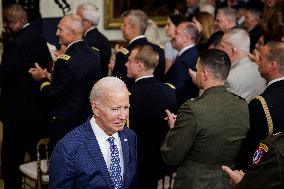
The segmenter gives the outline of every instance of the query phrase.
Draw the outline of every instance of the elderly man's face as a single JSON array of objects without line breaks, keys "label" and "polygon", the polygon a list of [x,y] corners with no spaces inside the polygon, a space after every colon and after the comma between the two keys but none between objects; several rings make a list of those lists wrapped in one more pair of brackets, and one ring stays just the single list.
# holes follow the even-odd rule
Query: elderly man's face
[{"label": "elderly man's face", "polygon": [[215,20],[215,24],[219,30],[224,31],[224,32],[228,30],[229,29],[231,29],[227,27],[229,27],[229,22],[225,15],[222,11],[221,11],[217,13]]},{"label": "elderly man's face", "polygon": [[178,50],[178,51],[182,49],[184,44],[186,40],[186,36],[185,32],[184,34],[185,24],[181,23],[183,24],[179,24],[176,29],[175,34],[172,40],[172,44],[174,48]]},{"label": "elderly man's face", "polygon": [[115,133],[116,132],[123,130],[123,128],[125,124],[129,114],[129,93],[127,89],[121,89],[121,90],[115,93],[107,93],[107,91],[105,96],[101,97],[102,98],[97,104],[93,104],[92,106],[94,114],[96,118],[96,123],[103,129],[106,134],[111,135]]},{"label": "elderly man's face", "polygon": [[123,38],[128,41],[130,41],[134,38],[133,34],[134,30],[134,25],[132,23],[130,18],[128,17],[124,17],[123,19],[123,23],[120,28],[122,32]]},{"label": "elderly man's face", "polygon": [[60,21],[57,27],[56,36],[58,37],[59,41],[60,44],[63,45],[67,46],[68,45],[73,41],[73,35],[70,29],[70,26],[71,22],[69,18],[65,17],[63,17]]},{"label": "elderly man's face", "polygon": [[271,65],[272,62],[268,60],[267,59],[268,48],[269,47],[266,46],[262,47],[259,51],[260,55],[259,53],[259,59],[257,63],[258,65],[258,69],[260,74],[263,78],[268,79],[269,72]]}]

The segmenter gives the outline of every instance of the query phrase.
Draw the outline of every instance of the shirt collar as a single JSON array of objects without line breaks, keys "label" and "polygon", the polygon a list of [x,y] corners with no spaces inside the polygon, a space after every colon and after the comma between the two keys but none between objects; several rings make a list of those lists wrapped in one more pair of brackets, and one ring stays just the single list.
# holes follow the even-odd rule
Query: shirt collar
[{"label": "shirt collar", "polygon": [[[97,139],[98,140],[103,141],[107,141],[107,140],[110,136],[106,134],[103,130],[96,122],[94,117],[92,117],[90,121],[91,126],[95,135]],[[115,132],[112,136],[116,139],[114,140],[119,141],[119,136],[117,131],[116,134]]]},{"label": "shirt collar", "polygon": [[144,35],[140,35],[132,39],[129,43],[129,45],[134,41],[141,38],[146,38],[146,36]]},{"label": "shirt collar", "polygon": [[67,47],[67,49],[74,44],[78,42],[83,41],[82,39],[78,40],[77,40],[70,43]]},{"label": "shirt collar", "polygon": [[155,76],[153,75],[149,75],[147,76],[143,76],[136,79],[135,82],[139,81],[140,80],[146,78],[150,78]]},{"label": "shirt collar", "polygon": [[193,45],[189,45],[183,48],[179,51],[178,56],[182,55],[182,53],[183,53],[188,49],[194,46],[196,44],[191,44]]},{"label": "shirt collar", "polygon": [[85,31],[84,36],[86,36],[88,32],[96,28],[94,25],[93,27],[92,27]]},{"label": "shirt collar", "polygon": [[266,88],[270,86],[272,84],[279,81],[284,80],[284,77],[281,77],[270,81],[267,85]]}]

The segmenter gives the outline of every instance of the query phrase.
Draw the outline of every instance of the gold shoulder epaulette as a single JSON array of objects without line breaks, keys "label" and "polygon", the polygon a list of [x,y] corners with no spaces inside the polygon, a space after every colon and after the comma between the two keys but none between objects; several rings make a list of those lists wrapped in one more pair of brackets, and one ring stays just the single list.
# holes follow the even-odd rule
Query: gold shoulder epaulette
[{"label": "gold shoulder epaulette", "polygon": [[95,47],[92,47],[90,48],[96,51],[101,51],[99,49]]},{"label": "gold shoulder epaulette", "polygon": [[272,135],[273,133],[273,122],[271,117],[270,112],[268,108],[267,104],[265,100],[262,96],[256,96],[255,98],[259,100],[261,103],[266,117],[268,126],[268,135]]},{"label": "gold shoulder epaulette", "polygon": [[59,55],[57,59],[62,59],[67,61],[68,60],[72,57],[70,56],[65,54],[61,54],[60,57]]},{"label": "gold shoulder epaulette", "polygon": [[127,55],[129,53],[128,49],[124,48],[121,48],[117,51],[123,53],[125,55]]},{"label": "gold shoulder epaulette", "polygon": [[49,81],[45,81],[47,82],[43,82],[40,87],[40,91],[42,91],[43,88],[51,84]]},{"label": "gold shoulder epaulette", "polygon": [[176,89],[174,85],[170,83],[164,83],[167,85],[171,88],[174,89]]}]

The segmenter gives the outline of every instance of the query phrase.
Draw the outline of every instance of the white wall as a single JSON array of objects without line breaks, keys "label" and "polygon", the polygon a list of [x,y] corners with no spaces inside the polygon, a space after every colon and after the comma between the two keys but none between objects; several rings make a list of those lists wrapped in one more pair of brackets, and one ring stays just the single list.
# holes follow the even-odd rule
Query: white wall
[{"label": "white wall", "polygon": [[[95,3],[98,7],[100,11],[101,16],[101,20],[99,25],[98,27],[101,32],[104,33],[109,40],[121,40],[122,38],[122,36],[120,30],[106,30],[103,28],[104,24],[104,0],[68,0],[69,4],[70,3],[72,11],[75,11],[76,8],[80,3],[91,2]],[[48,17],[63,16],[63,14],[61,10],[56,4],[53,0],[42,0],[41,3],[40,10],[43,18],[44,17]],[[162,27],[160,30],[160,35],[161,41],[165,41],[166,39],[165,35],[164,30]]]}]

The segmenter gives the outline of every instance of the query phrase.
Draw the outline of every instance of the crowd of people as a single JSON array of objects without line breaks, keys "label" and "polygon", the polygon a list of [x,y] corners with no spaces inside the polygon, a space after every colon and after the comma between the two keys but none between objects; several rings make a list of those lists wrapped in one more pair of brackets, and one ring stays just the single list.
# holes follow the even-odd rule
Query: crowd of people
[{"label": "crowd of people", "polygon": [[98,7],[92,3],[79,4],[74,14],[65,15],[59,21],[56,32],[60,46],[55,52],[49,52],[45,39],[33,24],[29,23],[26,10],[20,4],[11,4],[4,7],[3,16],[5,32],[3,36],[4,50],[0,67],[0,86],[1,90],[0,115],[3,127],[2,173],[6,189],[18,189],[22,187],[19,165],[23,163],[27,152],[32,160],[36,159],[36,143],[41,138],[50,137],[49,189],[75,188],[157,189],[158,182],[166,176],[175,174],[173,189],[194,188],[284,188],[283,170],[284,154],[283,135],[278,133],[284,132],[284,98],[280,95],[284,88],[284,40],[283,25],[284,9],[280,0],[221,1],[211,0],[203,4],[197,0],[185,0],[182,5],[178,5],[168,19],[164,29],[169,40],[163,45],[158,38],[157,32],[152,36],[147,36],[157,27],[142,10],[127,10],[121,14],[122,24],[120,28],[127,46],[111,49],[111,42],[97,29],[100,19]]}]

